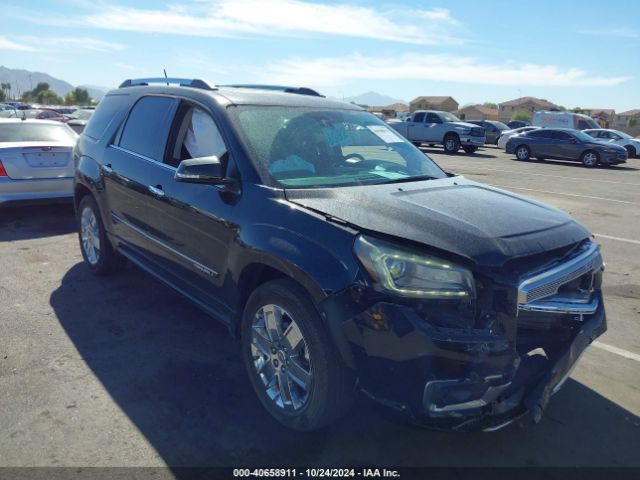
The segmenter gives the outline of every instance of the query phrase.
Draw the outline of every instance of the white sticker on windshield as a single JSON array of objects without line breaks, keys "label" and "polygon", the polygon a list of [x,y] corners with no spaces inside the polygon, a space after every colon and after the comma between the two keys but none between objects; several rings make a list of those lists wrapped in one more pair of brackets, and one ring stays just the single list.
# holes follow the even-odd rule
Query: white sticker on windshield
[{"label": "white sticker on windshield", "polygon": [[367,125],[368,129],[382,140],[387,143],[397,143],[402,142],[405,140],[392,130],[388,128],[381,125]]}]

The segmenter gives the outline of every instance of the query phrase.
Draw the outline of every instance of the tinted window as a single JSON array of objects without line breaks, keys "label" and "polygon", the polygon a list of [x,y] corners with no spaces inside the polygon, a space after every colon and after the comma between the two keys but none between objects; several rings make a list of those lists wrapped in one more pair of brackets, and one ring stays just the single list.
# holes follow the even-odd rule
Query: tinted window
[{"label": "tinted window", "polygon": [[104,97],[100,102],[82,133],[96,140],[100,139],[112,121],[120,122],[126,112],[126,108],[130,98],[128,94],[112,94]]},{"label": "tinted window", "polygon": [[424,122],[425,117],[425,113],[423,112],[419,112],[421,113],[417,113],[414,117],[414,121],[417,122]]},{"label": "tinted window", "polygon": [[565,132],[559,131],[553,131],[552,134],[554,139],[560,140],[563,141],[567,141],[574,137]]},{"label": "tinted window", "polygon": [[120,141],[120,147],[155,160],[162,161],[171,121],[176,110],[177,100],[167,97],[149,96],[141,98],[134,106],[126,122]]},{"label": "tinted window", "polygon": [[18,123],[0,123],[0,142],[16,142],[39,141],[49,141],[67,143],[75,143],[77,137],[76,133],[64,124],[56,125],[36,123],[32,123],[26,121]]},{"label": "tinted window", "polygon": [[549,138],[550,136],[551,135],[547,135],[547,131],[545,130],[531,130],[533,131],[526,132],[526,136],[534,138]]},{"label": "tinted window", "polygon": [[436,114],[432,113],[428,113],[426,117],[426,123],[442,123],[441,119]]}]

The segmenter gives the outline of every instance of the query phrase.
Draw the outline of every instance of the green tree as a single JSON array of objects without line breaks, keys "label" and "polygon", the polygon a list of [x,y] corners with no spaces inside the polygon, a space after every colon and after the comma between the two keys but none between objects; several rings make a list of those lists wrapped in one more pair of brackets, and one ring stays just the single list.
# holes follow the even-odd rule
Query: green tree
[{"label": "green tree", "polygon": [[63,104],[63,99],[50,89],[50,85],[45,82],[39,82],[33,90],[25,92],[22,96],[22,101],[33,102],[46,105],[57,104]]},{"label": "green tree", "polygon": [[4,89],[3,89],[1,90],[0,91],[0,102],[4,102],[6,99],[6,95]]},{"label": "green tree", "polygon": [[77,87],[74,90],[66,94],[64,100],[66,105],[87,105],[92,103],[92,100],[87,90],[83,88]]},{"label": "green tree", "polygon": [[3,101],[9,98],[11,98],[10,97],[9,93],[11,89],[11,85],[9,82],[5,83],[3,81],[0,86],[1,87],[0,96],[0,101]]},{"label": "green tree", "polygon": [[511,115],[511,120],[515,120],[531,122],[531,116],[529,112],[525,110],[519,110],[515,112]]},{"label": "green tree", "polygon": [[490,102],[484,102],[483,105],[485,107],[497,110],[498,109],[498,105],[496,103]]},{"label": "green tree", "polygon": [[637,119],[635,118],[631,118],[629,121],[629,127],[635,127],[637,124]]}]

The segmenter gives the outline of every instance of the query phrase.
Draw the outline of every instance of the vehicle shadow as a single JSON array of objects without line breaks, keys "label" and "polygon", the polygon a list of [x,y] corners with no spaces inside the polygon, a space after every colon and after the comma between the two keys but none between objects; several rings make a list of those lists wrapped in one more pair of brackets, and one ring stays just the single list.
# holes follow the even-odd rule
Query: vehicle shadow
[{"label": "vehicle shadow", "polygon": [[[496,158],[496,155],[491,153],[483,153],[483,150],[479,150],[471,154],[466,154],[461,150],[455,154],[449,156],[453,158],[457,156],[460,157],[483,158]],[[420,147],[420,150],[427,154],[446,155],[446,154],[442,149],[425,147]]]},{"label": "vehicle shadow", "polygon": [[0,241],[12,241],[46,237],[67,234],[76,231],[73,203],[69,202],[46,204],[37,204],[18,206],[8,206],[0,208]]},{"label": "vehicle shadow", "polygon": [[[525,163],[545,165],[560,165],[575,168],[586,169],[581,162],[577,161],[549,160],[539,160],[533,159],[526,161],[519,160],[514,156],[509,160],[519,163]],[[600,169],[614,171],[628,171],[633,172],[640,171],[640,168],[632,166],[617,165],[613,166],[599,166],[595,168]]]},{"label": "vehicle shadow", "polygon": [[67,273],[49,299],[57,318],[80,355],[113,399],[169,466],[367,466],[575,466],[640,465],[638,417],[572,379],[553,399],[540,425],[514,425],[495,433],[444,433],[415,428],[383,414],[366,399],[359,398],[349,415],[332,426],[316,433],[297,433],[286,430],[268,416],[253,393],[239,355],[239,343],[230,338],[226,329],[155,280],[131,266],[117,276],[97,278],[91,275],[82,263],[77,263]]}]

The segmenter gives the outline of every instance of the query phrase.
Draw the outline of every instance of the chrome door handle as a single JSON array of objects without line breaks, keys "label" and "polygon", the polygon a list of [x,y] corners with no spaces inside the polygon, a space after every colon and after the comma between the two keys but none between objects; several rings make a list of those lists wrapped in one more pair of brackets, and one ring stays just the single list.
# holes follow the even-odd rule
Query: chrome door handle
[{"label": "chrome door handle", "polygon": [[148,190],[153,194],[161,197],[165,195],[165,193],[161,187],[162,186],[148,186]]},{"label": "chrome door handle", "polygon": [[109,173],[109,174],[113,172],[113,168],[112,168],[111,164],[106,164],[102,166],[102,168],[105,173]]}]

